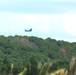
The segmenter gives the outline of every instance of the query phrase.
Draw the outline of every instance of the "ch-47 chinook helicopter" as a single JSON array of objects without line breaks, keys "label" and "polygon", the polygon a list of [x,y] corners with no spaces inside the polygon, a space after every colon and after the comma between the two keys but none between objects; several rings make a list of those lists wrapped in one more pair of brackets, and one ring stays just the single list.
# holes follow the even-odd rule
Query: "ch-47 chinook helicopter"
[{"label": "ch-47 chinook helicopter", "polygon": [[28,30],[25,29],[25,32],[31,32],[32,30],[32,28]]}]

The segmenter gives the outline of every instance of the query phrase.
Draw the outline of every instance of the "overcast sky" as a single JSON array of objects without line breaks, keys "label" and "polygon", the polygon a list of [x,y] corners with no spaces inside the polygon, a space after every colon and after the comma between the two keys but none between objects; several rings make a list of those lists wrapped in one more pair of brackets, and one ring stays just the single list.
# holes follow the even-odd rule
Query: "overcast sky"
[{"label": "overcast sky", "polygon": [[[1,0],[0,3],[0,35],[4,35],[7,36],[12,35],[12,36],[16,35],[29,36],[35,36],[43,38],[47,38],[48,37],[59,40],[62,40],[74,42],[76,41],[76,0],[26,0],[28,1],[24,0]],[[32,32],[24,32],[25,28],[28,29],[32,28],[33,29]]]}]

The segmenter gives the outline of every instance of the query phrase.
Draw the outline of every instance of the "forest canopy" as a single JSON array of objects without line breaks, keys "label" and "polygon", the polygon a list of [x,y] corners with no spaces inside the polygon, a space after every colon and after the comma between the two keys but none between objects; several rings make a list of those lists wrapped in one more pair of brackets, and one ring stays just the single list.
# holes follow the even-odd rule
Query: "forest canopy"
[{"label": "forest canopy", "polygon": [[[30,36],[17,36],[19,35],[4,37],[6,36],[1,35],[3,36],[0,36],[0,63],[1,67],[0,72],[3,73],[7,70],[8,73],[8,71],[11,67],[12,64],[15,65],[14,68],[14,75],[16,75],[15,70],[18,73],[23,70],[24,66],[27,67],[28,67],[29,63],[33,64],[35,65],[33,65],[35,69],[35,66],[38,65],[36,64],[40,62],[46,64],[43,62],[48,62],[48,60],[52,61],[53,62],[51,70],[55,70],[59,67],[57,66],[62,67],[64,67],[62,66],[68,67],[68,63],[69,63],[73,55],[74,56],[76,57],[76,43],[74,42],[71,43],[66,41],[60,40],[56,41],[58,40],[52,39],[49,37],[45,39],[43,39],[38,37]],[[5,67],[8,67],[6,70]],[[29,75],[28,73],[27,75]]]}]

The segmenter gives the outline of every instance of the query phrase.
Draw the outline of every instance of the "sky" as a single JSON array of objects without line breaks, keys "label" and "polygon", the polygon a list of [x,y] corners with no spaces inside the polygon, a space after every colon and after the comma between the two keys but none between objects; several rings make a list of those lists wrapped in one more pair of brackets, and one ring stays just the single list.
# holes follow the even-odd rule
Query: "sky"
[{"label": "sky", "polygon": [[[9,36],[21,35],[24,36],[35,36],[45,39],[49,37],[57,40],[62,40],[72,42],[76,42],[76,0],[0,0],[0,35]],[[32,28],[32,32],[25,32],[25,29],[29,29]]]}]

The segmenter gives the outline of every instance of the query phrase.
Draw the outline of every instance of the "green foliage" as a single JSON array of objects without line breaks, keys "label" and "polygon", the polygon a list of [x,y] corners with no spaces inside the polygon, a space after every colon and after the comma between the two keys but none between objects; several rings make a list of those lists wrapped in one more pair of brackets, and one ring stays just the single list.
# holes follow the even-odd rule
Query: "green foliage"
[{"label": "green foliage", "polygon": [[[64,67],[68,68],[69,65],[68,64],[70,61],[72,56],[74,55],[76,58],[76,42],[70,43],[66,41],[61,40],[57,41],[54,39],[49,38],[49,37],[46,39],[44,39],[32,36],[31,37],[25,36],[17,36],[19,35],[14,36],[10,36],[6,37],[2,35],[1,37],[0,35],[0,74],[2,75],[6,75],[11,74],[16,75],[20,73],[21,72],[25,72],[23,71],[26,66],[28,68],[29,66],[29,69],[30,73],[32,69],[32,73],[35,74],[33,75],[40,74],[42,75],[43,69],[44,71],[49,68],[49,71],[53,71],[58,69],[59,68]],[[52,62],[53,62],[51,68],[50,66],[50,69],[48,65],[46,65],[48,61],[49,58]],[[11,69],[11,65],[12,63],[14,67],[12,68],[14,69]],[[40,66],[40,69],[37,68],[39,68]],[[39,64],[39,67],[38,66]],[[45,65],[45,68],[44,66]],[[47,66],[47,68],[46,67]]]},{"label": "green foliage", "polygon": [[28,69],[26,74],[29,75],[47,75],[49,72],[50,67],[52,66],[52,63],[49,58],[47,61],[40,62],[42,61],[38,62],[37,63],[37,58],[36,60],[35,56],[32,56],[30,59],[27,69]]},{"label": "green foliage", "polygon": [[73,55],[69,63],[68,71],[68,75],[76,75],[76,57],[74,56]]}]

